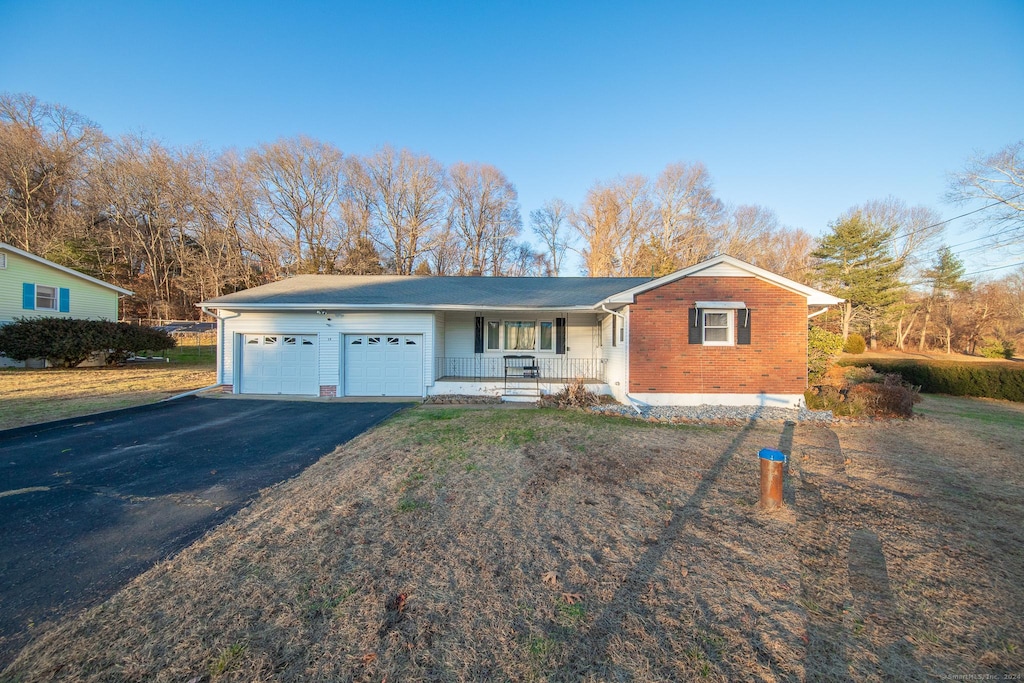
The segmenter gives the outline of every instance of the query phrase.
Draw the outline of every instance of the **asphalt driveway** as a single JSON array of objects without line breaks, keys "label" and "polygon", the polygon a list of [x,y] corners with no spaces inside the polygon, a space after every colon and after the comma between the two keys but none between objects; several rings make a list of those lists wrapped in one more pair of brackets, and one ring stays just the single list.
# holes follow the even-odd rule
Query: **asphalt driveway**
[{"label": "asphalt driveway", "polygon": [[260,489],[294,476],[326,454],[408,404],[215,399],[195,397],[47,426],[0,432],[0,668],[47,622],[104,600],[139,573],[182,548],[256,497]]}]

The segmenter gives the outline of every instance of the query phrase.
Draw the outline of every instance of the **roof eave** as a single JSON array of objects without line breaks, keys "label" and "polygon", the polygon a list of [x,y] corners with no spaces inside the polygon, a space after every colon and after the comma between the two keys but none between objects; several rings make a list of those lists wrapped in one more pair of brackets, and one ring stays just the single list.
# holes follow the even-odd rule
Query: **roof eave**
[{"label": "roof eave", "polygon": [[706,269],[724,263],[735,267],[761,279],[793,292],[807,297],[808,305],[833,305],[845,301],[833,296],[753,265],[726,255],[721,255],[656,279],[613,295],[595,305],[598,309],[601,305],[620,304],[633,304],[637,295],[686,277],[693,276]]},{"label": "roof eave", "polygon": [[505,311],[535,310],[544,311],[591,311],[593,307],[589,305],[548,305],[542,306],[520,305],[456,304],[420,305],[400,304],[351,304],[334,302],[310,303],[292,303],[284,302],[270,303],[251,302],[243,303],[219,302],[215,301],[197,303],[195,307],[223,310],[289,310],[304,311],[329,310],[333,311],[344,310],[377,310],[422,311],[448,310],[457,311],[477,311],[482,310]]},{"label": "roof eave", "polygon": [[70,268],[60,265],[31,253],[5,243],[0,243],[0,249],[4,249],[23,257],[73,276],[103,287],[110,289],[127,296],[132,296],[134,292],[103,281]]}]

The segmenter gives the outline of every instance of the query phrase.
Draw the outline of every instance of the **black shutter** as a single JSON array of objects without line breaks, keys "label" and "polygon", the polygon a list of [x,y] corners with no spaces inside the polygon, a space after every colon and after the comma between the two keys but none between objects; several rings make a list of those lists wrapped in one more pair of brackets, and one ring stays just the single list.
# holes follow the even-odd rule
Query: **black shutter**
[{"label": "black shutter", "polygon": [[563,317],[555,318],[555,350],[556,354],[566,354],[566,325],[567,319]]},{"label": "black shutter", "polygon": [[480,354],[484,353],[484,318],[479,316],[475,318],[475,353]]},{"label": "black shutter", "polygon": [[742,345],[751,345],[751,313],[750,309],[742,309],[737,311],[737,344]]},{"label": "black shutter", "polygon": [[690,308],[688,318],[689,322],[688,327],[688,344],[702,344],[703,340],[702,317],[698,308]]}]

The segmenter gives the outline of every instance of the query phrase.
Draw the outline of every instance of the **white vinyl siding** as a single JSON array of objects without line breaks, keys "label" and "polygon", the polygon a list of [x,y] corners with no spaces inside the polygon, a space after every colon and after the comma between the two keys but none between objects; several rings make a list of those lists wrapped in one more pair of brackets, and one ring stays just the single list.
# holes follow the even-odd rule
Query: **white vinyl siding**
[{"label": "white vinyl siding", "polygon": [[[234,371],[240,344],[240,335],[248,333],[268,333],[319,334],[319,385],[338,387],[338,396],[342,395],[344,384],[341,342],[345,334],[421,334],[423,339],[423,360],[429,360],[434,355],[434,314],[430,312],[332,312],[328,315],[318,314],[314,311],[253,311],[241,312],[224,309],[219,312],[223,317],[225,348],[221,355],[224,371],[222,382],[237,385],[238,378]],[[429,386],[433,384],[432,362],[423,362],[424,385]],[[240,312],[239,317],[229,317]]]},{"label": "white vinyl siding", "polygon": [[[433,313],[434,321],[433,329],[434,337],[434,356],[442,358],[445,354],[445,312],[440,311]],[[428,359],[425,356],[425,361]]]},{"label": "white vinyl siding", "polygon": [[[499,356],[509,353],[529,353],[524,351],[505,350],[501,332],[505,321],[537,321],[535,332],[539,344],[541,336],[541,322],[552,322],[559,317],[567,317],[566,358],[598,358],[602,356],[597,341],[597,315],[587,312],[574,312],[564,313],[548,311],[532,311],[496,312],[483,310],[479,312],[445,312],[445,357],[472,357],[475,353],[475,317],[479,315],[485,317],[485,353]],[[499,342],[496,348],[490,347],[488,337],[492,320],[496,324]],[[554,354],[555,329],[552,324],[552,345],[550,349],[535,349],[538,354]]]},{"label": "white vinyl siding", "polygon": [[607,360],[605,368],[605,378],[614,396],[621,401],[625,401],[628,384],[627,362],[628,356],[628,320],[629,308],[625,307],[619,311],[626,316],[625,322],[621,317],[616,319],[614,326],[617,335],[619,329],[624,327],[626,331],[622,337],[623,341],[617,341],[613,347],[612,342],[612,334],[613,328],[612,315],[606,315],[602,323],[602,329],[603,345],[601,349],[601,356]]}]

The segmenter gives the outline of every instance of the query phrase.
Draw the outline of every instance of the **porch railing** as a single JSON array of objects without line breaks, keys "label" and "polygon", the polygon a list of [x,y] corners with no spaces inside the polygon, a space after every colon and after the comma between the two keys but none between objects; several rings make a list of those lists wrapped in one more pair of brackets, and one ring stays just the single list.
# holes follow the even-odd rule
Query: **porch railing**
[{"label": "porch railing", "polygon": [[[443,357],[435,358],[435,377],[453,377],[491,379],[505,379],[505,362],[503,356]],[[583,358],[549,357],[537,356],[534,364],[540,367],[540,380],[551,379],[570,379],[578,377],[588,379],[604,381],[606,360],[598,358]]]}]

